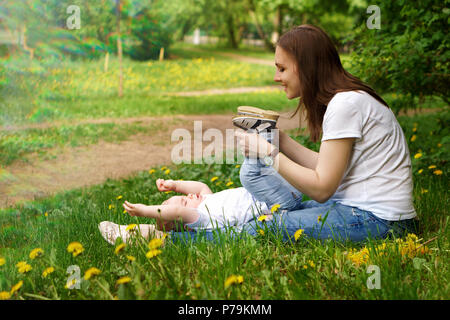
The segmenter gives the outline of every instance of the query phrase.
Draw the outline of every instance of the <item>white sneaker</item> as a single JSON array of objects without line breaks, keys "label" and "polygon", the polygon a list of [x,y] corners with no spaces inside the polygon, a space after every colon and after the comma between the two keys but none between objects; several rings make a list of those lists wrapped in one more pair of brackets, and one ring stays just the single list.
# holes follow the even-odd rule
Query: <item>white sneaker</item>
[{"label": "white sneaker", "polygon": [[[98,226],[99,229],[102,236],[106,241],[112,245],[115,245],[117,238],[121,238],[123,242],[129,244],[132,237],[139,234],[137,228],[128,231],[125,229],[129,226],[125,225],[119,225],[109,221],[102,221]],[[139,229],[141,235],[148,240],[150,237],[155,238],[160,238],[164,239],[166,235],[164,232],[157,230],[155,225],[149,224],[142,224],[138,225]]]}]

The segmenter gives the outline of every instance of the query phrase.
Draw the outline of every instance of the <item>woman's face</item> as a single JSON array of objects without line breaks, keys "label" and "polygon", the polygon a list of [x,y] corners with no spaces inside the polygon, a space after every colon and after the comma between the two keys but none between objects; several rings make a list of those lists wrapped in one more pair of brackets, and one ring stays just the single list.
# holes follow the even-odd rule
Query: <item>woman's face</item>
[{"label": "woman's face", "polygon": [[191,208],[197,208],[203,200],[203,196],[199,194],[189,194],[185,196],[173,196],[162,203],[162,204],[167,205],[176,205]]},{"label": "woman's face", "polygon": [[300,96],[300,82],[297,67],[296,61],[283,49],[279,46],[276,46],[275,57],[276,72],[274,77],[274,81],[279,83],[283,86],[286,93],[288,99],[292,99],[296,98]]}]

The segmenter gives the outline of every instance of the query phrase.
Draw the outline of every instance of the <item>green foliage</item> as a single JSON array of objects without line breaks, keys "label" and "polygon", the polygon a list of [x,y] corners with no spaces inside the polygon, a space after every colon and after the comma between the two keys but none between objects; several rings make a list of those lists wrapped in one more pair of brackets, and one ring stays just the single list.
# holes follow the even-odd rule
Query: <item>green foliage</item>
[{"label": "green foliage", "polygon": [[[154,16],[149,9],[144,9],[131,19],[131,27],[130,25],[131,34],[125,38],[125,40],[132,43],[131,45],[124,45],[124,52],[133,59],[138,60],[151,60],[149,59],[157,60],[159,57],[161,47],[166,49],[171,45],[171,30],[160,23]],[[167,55],[167,51],[165,51],[165,55]]]},{"label": "green foliage", "polygon": [[[116,1],[108,0],[95,1],[85,0],[75,0],[70,3],[53,0],[26,0],[24,1],[5,2],[0,4],[0,16],[9,30],[20,30],[25,27],[28,47],[35,49],[35,57],[47,59],[51,57],[59,59],[67,55],[73,59],[80,58],[98,58],[106,52],[117,52],[117,22]],[[124,40],[124,53],[139,60],[152,59],[158,58],[159,50],[163,45],[166,49],[170,44],[170,35],[171,29],[167,28],[162,18],[166,15],[158,9],[158,4],[150,1],[121,0],[122,5],[121,16],[121,33]],[[66,10],[69,5],[79,6],[81,24],[80,29],[69,30],[65,24],[70,15]]]},{"label": "green foliage", "polygon": [[450,44],[448,34],[448,27],[449,1],[431,0],[425,0],[413,2],[407,1],[394,1],[384,0],[377,3],[381,10],[381,29],[367,29],[365,19],[358,30],[354,39],[356,48],[352,55],[354,73],[375,88],[376,90],[394,92],[402,95],[403,99],[391,107],[396,110],[413,108],[417,105],[413,101],[415,97],[420,97],[420,103],[425,95],[437,95],[449,103],[449,78]]}]

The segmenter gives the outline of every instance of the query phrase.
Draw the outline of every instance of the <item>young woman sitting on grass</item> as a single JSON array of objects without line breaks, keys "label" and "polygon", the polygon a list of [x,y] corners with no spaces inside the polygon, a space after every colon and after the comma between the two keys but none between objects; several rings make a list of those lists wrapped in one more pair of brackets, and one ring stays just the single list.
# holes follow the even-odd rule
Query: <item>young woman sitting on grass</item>
[{"label": "young woman sitting on grass", "polygon": [[[246,156],[240,170],[240,179],[243,186],[256,200],[270,208],[277,203],[280,207],[270,220],[261,221],[255,217],[243,224],[239,231],[257,236],[261,228],[268,228],[287,241],[294,239],[297,231],[302,229],[304,235],[318,239],[332,238],[337,241],[364,241],[370,238],[385,238],[392,234],[399,236],[406,232],[417,233],[416,214],[413,206],[412,191],[413,186],[410,155],[403,131],[386,102],[371,88],[343,69],[337,50],[328,35],[318,27],[301,24],[280,37],[276,47],[275,58],[276,71],[274,80],[282,85],[288,99],[300,98],[298,110],[303,107],[306,112],[311,139],[316,142],[321,138],[320,151],[315,152],[301,145],[273,125],[273,113],[255,108],[245,109],[233,122],[242,129],[236,132],[240,147]],[[214,229],[201,232],[193,231],[170,233],[173,241],[195,240],[205,237],[210,240],[214,239]],[[259,133],[249,133],[245,129],[255,129],[255,124],[264,129]],[[302,201],[304,194],[313,200]]]},{"label": "young woman sitting on grass", "polygon": [[[281,206],[274,218],[263,223],[280,234],[286,241],[294,238],[294,234],[302,228],[304,235],[319,239],[332,238],[339,241],[364,241],[368,238],[386,238],[392,233],[398,236],[405,232],[417,232],[416,217],[412,196],[413,185],[410,156],[404,133],[386,102],[368,85],[344,70],[337,51],[328,35],[320,28],[310,25],[300,25],[281,36],[276,46],[275,59],[276,71],[274,80],[282,85],[288,99],[300,98],[297,112],[302,106],[305,110],[312,141],[321,139],[320,152],[315,152],[301,145],[284,133],[275,129],[271,134],[278,134],[279,145],[270,144],[263,135],[240,130],[236,133],[242,150],[246,156],[257,156],[260,160],[255,164],[247,157],[241,167],[240,177],[242,185],[259,201],[266,203],[269,207],[283,199],[283,203],[293,203],[293,209]],[[263,222],[254,219],[244,225],[243,230],[256,236]],[[175,239],[197,238],[196,233],[171,233]],[[306,194],[311,200],[302,202],[297,200]],[[242,121],[239,126],[245,129],[244,124],[249,122]],[[208,238],[212,238],[212,233],[207,233]],[[269,162],[261,160],[269,158]]]},{"label": "young woman sitting on grass", "polygon": [[[148,224],[141,224],[137,226],[141,235],[145,238],[157,237],[161,238],[165,234],[161,231],[169,231],[179,227],[184,230],[193,231],[210,231],[214,229],[223,229],[232,228],[233,233],[240,230],[244,224],[253,219],[264,215],[267,220],[271,218],[270,211],[266,204],[258,201],[243,187],[229,189],[214,193],[210,189],[206,184],[196,181],[180,181],[159,179],[155,182],[160,192],[172,191],[185,194],[184,196],[173,196],[159,205],[132,204],[125,200],[123,207],[131,216],[136,216],[156,219],[156,225]],[[118,225],[108,221],[104,221],[99,224],[99,228],[102,235],[110,244],[114,244],[120,236],[124,242],[128,242],[133,231],[127,229],[128,225]],[[290,203],[281,204],[289,209]]]}]

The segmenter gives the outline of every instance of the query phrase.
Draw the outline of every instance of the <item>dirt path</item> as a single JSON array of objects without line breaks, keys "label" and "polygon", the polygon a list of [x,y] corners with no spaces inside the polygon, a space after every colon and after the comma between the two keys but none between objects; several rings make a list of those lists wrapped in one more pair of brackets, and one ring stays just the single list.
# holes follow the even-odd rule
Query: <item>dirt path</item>
[{"label": "dirt path", "polygon": [[[194,121],[202,121],[202,131],[212,128],[220,129],[224,138],[223,145],[225,145],[226,129],[233,129],[231,122],[232,114],[222,115],[198,115],[152,118],[108,119],[96,120],[103,122],[130,122],[141,121],[143,125],[157,122],[160,129],[150,134],[140,134],[132,136],[127,140],[118,144],[106,142],[101,142],[95,145],[73,148],[68,147],[51,160],[39,160],[37,156],[31,156],[28,164],[18,160],[8,167],[0,169],[0,208],[8,207],[22,201],[43,197],[66,190],[102,183],[108,178],[115,179],[127,177],[137,172],[156,166],[172,164],[171,157],[172,148],[181,142],[179,141],[171,142],[171,134],[175,129],[183,128],[189,131],[194,139]],[[279,123],[280,129],[292,129],[298,127],[298,115],[291,119],[280,118]],[[203,141],[203,149],[211,143]],[[196,136],[197,142],[203,136]],[[289,111],[286,115],[290,115]]]}]

